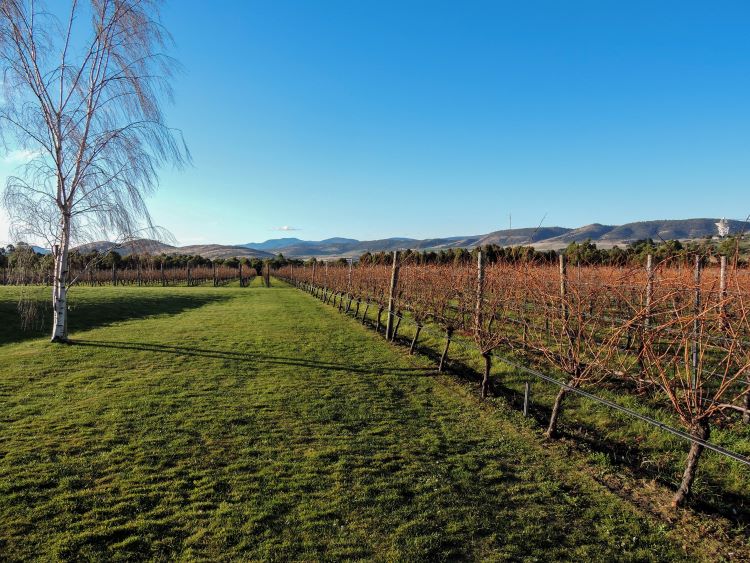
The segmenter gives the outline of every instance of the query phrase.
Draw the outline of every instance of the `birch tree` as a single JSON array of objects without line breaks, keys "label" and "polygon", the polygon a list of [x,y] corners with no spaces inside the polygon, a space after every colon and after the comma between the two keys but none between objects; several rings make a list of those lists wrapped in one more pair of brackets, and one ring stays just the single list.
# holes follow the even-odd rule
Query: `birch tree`
[{"label": "birch tree", "polygon": [[157,170],[168,162],[180,166],[190,157],[180,135],[166,125],[161,107],[162,101],[171,101],[170,81],[176,64],[166,53],[171,40],[159,21],[160,0],[71,0],[54,3],[54,11],[37,0],[0,0],[0,63],[2,67],[4,92],[0,101],[0,133],[5,144],[29,156],[19,175],[8,178],[3,198],[11,219],[14,236],[46,240],[54,254],[52,342],[67,341],[67,293],[71,282],[68,263],[71,244],[98,239],[125,240],[145,235],[159,238],[144,200],[157,187]]}]

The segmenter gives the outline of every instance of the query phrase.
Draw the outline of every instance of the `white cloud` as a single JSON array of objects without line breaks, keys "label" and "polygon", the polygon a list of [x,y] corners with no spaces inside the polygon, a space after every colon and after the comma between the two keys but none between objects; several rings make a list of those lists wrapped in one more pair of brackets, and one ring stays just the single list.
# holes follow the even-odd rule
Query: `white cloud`
[{"label": "white cloud", "polygon": [[275,227],[271,230],[280,231],[286,232],[291,231],[297,231],[301,229],[290,226],[279,226],[281,227]]},{"label": "white cloud", "polygon": [[24,164],[30,161],[40,155],[40,151],[35,151],[28,149],[16,149],[8,152],[2,159],[5,164]]}]

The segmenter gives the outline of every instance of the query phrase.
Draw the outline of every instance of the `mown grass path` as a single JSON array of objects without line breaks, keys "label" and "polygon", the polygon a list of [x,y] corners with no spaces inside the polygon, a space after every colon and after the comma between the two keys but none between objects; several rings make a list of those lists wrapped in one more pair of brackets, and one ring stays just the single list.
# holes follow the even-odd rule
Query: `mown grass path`
[{"label": "mown grass path", "polygon": [[0,288],[0,356],[0,555],[3,559],[50,558],[201,558],[434,560],[439,559],[682,559],[686,555],[662,525],[600,486],[553,449],[547,449],[524,427],[493,408],[485,408],[467,391],[446,377],[434,376],[429,365],[394,348],[356,323],[299,291],[287,288],[78,288],[73,291],[72,346],[56,346],[13,329],[16,289]]}]

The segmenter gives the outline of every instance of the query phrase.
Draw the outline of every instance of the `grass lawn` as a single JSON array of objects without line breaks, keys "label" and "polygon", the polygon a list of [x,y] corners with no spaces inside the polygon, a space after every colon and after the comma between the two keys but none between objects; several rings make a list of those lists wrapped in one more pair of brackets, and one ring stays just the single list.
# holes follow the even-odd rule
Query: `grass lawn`
[{"label": "grass lawn", "polygon": [[[565,443],[586,454],[587,461],[603,481],[619,480],[626,474],[648,486],[659,484],[662,493],[674,492],[680,484],[689,447],[688,442],[661,429],[588,399],[569,394],[564,402],[557,430]],[[726,518],[728,529],[742,543],[747,544],[750,530],[750,467],[706,449],[701,458],[697,477],[692,487],[691,507],[701,513]],[[522,410],[525,381],[531,380],[530,414],[538,429],[546,429],[558,387],[528,375],[496,358],[493,365],[491,381],[492,395],[487,401],[516,412]],[[662,393],[654,391],[640,393],[630,381],[611,381],[583,388],[594,394],[676,428],[686,430]],[[712,420],[711,442],[750,458],[750,425],[743,423],[740,413],[732,412]],[[454,335],[449,354],[449,370],[469,380],[477,381],[485,363],[475,344],[467,336]],[[437,359],[445,344],[444,328],[429,322],[421,331],[417,349]],[[569,377],[553,370],[547,362],[535,363],[521,353],[500,347],[496,353],[520,365],[526,364],[564,381]],[[402,346],[408,346],[415,333],[416,325],[408,313],[400,324],[399,339]],[[658,504],[669,505],[662,494],[649,500],[656,510],[670,518],[670,513]],[[374,326],[377,312],[368,309],[367,324]]]},{"label": "grass lawn", "polygon": [[[538,431],[511,410],[481,404],[468,387],[447,376],[435,376],[427,359],[411,358],[356,322],[305,294],[276,282],[277,287],[74,288],[70,324],[73,346],[48,344],[45,324],[30,332],[20,332],[16,310],[20,289],[0,287],[0,557],[4,559],[54,558],[339,559],[422,560],[449,559],[580,560],[713,559],[721,553],[720,542],[650,515],[596,481],[566,449],[541,441]],[[29,290],[34,297],[47,299],[47,289]]]}]

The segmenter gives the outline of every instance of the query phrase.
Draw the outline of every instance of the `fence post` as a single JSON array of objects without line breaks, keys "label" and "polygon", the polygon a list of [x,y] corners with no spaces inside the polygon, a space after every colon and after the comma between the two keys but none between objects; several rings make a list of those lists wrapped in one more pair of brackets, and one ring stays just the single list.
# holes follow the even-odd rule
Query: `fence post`
[{"label": "fence post", "polygon": [[480,337],[482,326],[482,316],[483,294],[484,286],[485,268],[481,249],[479,249],[477,256],[477,278],[476,293],[475,316],[475,335],[477,339]]},{"label": "fence post", "polygon": [[694,271],[695,295],[694,300],[694,316],[691,349],[691,365],[692,371],[691,390],[695,393],[697,386],[699,355],[698,345],[699,325],[699,320],[701,301],[701,290],[700,286],[701,280],[701,258],[698,254],[695,256]]},{"label": "fence post", "polygon": [[347,284],[347,293],[351,295],[352,277],[353,263],[353,259],[349,259],[348,279]]},{"label": "fence post", "polygon": [[116,288],[117,282],[116,268],[115,264],[113,264],[112,269],[112,280],[113,286],[115,286]]},{"label": "fence post", "polygon": [[[560,282],[560,291],[562,310],[563,329],[568,340],[568,352],[570,360],[575,360],[578,366],[578,360],[575,356],[573,331],[570,330],[569,321],[569,312],[567,300],[567,276],[565,255],[561,254],[559,258]],[[560,414],[564,397],[568,391],[566,387],[560,387],[560,388],[553,404],[546,435],[551,438],[556,436],[557,432],[557,424]],[[579,372],[577,367],[575,373]]]},{"label": "fence post", "polygon": [[723,254],[720,258],[720,296],[719,294],[720,303],[719,308],[722,326],[726,328],[727,326],[726,310],[725,303],[727,296],[727,257]]},{"label": "fence post", "polygon": [[244,287],[243,283],[242,268],[242,262],[239,262],[239,282],[240,288]]},{"label": "fence post", "polygon": [[648,254],[647,257],[646,267],[647,275],[646,300],[645,304],[646,312],[644,320],[644,330],[648,331],[650,325],[651,315],[651,310],[653,298],[653,284],[654,280],[653,259],[652,254]]},{"label": "fence post", "polygon": [[559,259],[560,289],[563,319],[565,323],[565,330],[567,331],[568,310],[567,301],[567,267],[565,254],[560,254]]},{"label": "fence post", "polygon": [[163,259],[160,263],[160,270],[162,287],[166,287],[166,280],[164,272],[164,263]]},{"label": "fence post", "polygon": [[187,285],[189,288],[192,284],[191,275],[191,268],[189,264],[187,266]]},{"label": "fence post", "polygon": [[399,267],[398,262],[399,251],[397,250],[393,252],[393,259],[388,306],[388,314],[386,322],[386,331],[385,336],[387,341],[391,338],[393,326],[393,317],[395,313],[396,287],[397,287]]}]

